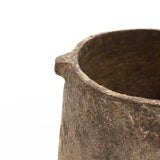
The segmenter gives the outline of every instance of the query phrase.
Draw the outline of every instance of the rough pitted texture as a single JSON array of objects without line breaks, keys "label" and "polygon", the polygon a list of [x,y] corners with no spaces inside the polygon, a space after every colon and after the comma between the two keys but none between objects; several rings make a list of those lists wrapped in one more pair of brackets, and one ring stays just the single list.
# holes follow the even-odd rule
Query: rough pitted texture
[{"label": "rough pitted texture", "polygon": [[[159,67],[160,61],[160,32],[155,30],[130,30],[128,31],[123,31],[111,32],[93,36],[79,43],[75,49],[71,53],[57,58],[55,69],[56,73],[64,77],[65,79],[62,117],[60,134],[59,151],[59,160],[160,160],[160,100],[145,99],[148,98],[159,98],[160,71]],[[153,76],[149,79],[148,81],[147,76]],[[113,91],[106,88],[115,89]]]}]

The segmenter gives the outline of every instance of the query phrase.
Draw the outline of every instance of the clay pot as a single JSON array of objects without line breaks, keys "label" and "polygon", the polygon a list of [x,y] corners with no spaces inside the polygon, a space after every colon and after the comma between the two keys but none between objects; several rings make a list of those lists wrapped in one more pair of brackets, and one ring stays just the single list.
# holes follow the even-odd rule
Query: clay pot
[{"label": "clay pot", "polygon": [[135,29],[137,30],[128,30],[109,32],[91,36],[78,44],[73,51],[65,55],[56,58],[55,69],[56,73],[65,78],[62,116],[59,147],[59,160],[160,160],[160,74],[160,30]]}]

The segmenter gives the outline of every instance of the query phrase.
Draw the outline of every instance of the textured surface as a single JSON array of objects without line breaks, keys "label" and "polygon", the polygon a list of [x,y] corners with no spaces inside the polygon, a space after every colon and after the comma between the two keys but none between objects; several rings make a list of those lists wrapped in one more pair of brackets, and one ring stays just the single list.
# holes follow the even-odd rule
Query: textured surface
[{"label": "textured surface", "polygon": [[[158,90],[159,86],[155,87],[157,92],[156,91],[148,88],[153,86],[152,83],[159,84],[159,72],[156,71],[157,63],[155,68],[150,68],[147,70],[152,70],[154,74],[150,73],[153,77],[153,82],[149,84],[145,76],[147,73],[146,67],[142,66],[140,71],[135,69],[130,73],[124,72],[123,67],[127,68],[127,64],[121,61],[122,56],[126,54],[130,63],[132,55],[134,60],[132,64],[135,66],[140,64],[136,61],[140,57],[136,55],[142,52],[143,48],[141,46],[139,50],[135,47],[131,47],[131,50],[127,49],[121,51],[121,46],[117,52],[110,54],[104,42],[108,43],[114,47],[115,43],[111,43],[114,38],[117,39],[117,43],[119,43],[119,39],[114,35],[121,35],[122,41],[127,45],[130,41],[124,37],[128,34],[137,37],[140,33],[139,41],[138,40],[137,47],[143,40],[140,39],[144,35],[159,36],[159,31],[140,30],[130,31],[126,31],[107,33],[101,35],[91,37],[81,42],[71,53],[57,58],[55,69],[56,73],[64,77],[65,81],[63,101],[63,106],[59,147],[59,160],[160,160],[160,104],[159,100],[153,100],[144,98],[128,96],[114,92],[104,87],[112,89],[115,83],[117,84],[115,91],[120,91],[122,90],[130,95],[140,96],[144,97],[155,98],[159,96]],[[151,49],[147,48],[145,53],[152,58],[152,54],[158,64],[158,48],[160,48],[158,44],[160,37],[160,35],[156,42],[156,48],[153,53]],[[119,73],[115,67],[114,63],[117,64],[122,63],[121,73]],[[146,59],[142,56],[145,65],[151,62],[150,58]],[[139,86],[133,84],[136,79],[140,81]],[[128,79],[127,74],[132,77],[128,83]],[[112,56],[108,59],[113,59],[113,62],[107,59],[108,56]],[[108,72],[108,66],[113,73]],[[143,89],[143,80],[146,83]],[[93,62],[91,61],[95,59],[96,56],[97,61]],[[114,54],[118,56],[117,61]],[[85,75],[82,71],[83,70],[88,75]],[[140,74],[143,69],[143,76]],[[107,57],[105,59],[105,53],[107,53]],[[136,54],[136,48],[139,53]],[[101,56],[100,60],[97,54]],[[81,69],[78,64],[79,60]],[[122,78],[125,74],[126,78]],[[109,41],[105,42],[107,38]],[[129,86],[135,86],[133,88]],[[152,41],[155,40],[153,37]]]}]

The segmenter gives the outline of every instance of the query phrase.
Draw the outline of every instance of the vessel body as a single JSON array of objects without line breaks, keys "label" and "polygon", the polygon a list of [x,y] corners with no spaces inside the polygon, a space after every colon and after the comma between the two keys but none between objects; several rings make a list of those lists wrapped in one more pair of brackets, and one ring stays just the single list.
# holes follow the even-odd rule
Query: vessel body
[{"label": "vessel body", "polygon": [[[56,59],[55,68],[56,73],[63,77],[65,80],[63,98],[63,104],[61,125],[60,129],[59,148],[58,159],[61,160],[160,160],[160,101],[158,99],[160,88],[159,89],[160,72],[158,67],[160,63],[160,49],[160,34],[158,30],[146,30],[140,29],[138,30],[127,30],[104,33],[92,36],[80,42],[72,52],[61,56]],[[150,45],[151,51],[147,48],[148,43],[153,43]],[[149,83],[149,79],[151,82],[155,74],[155,78],[151,84]],[[101,67],[101,69],[97,69],[93,66]],[[120,46],[126,46],[125,49]],[[157,66],[152,66],[153,64],[157,64]],[[113,62],[117,63],[116,67]],[[140,43],[142,47],[138,47]],[[106,49],[110,47],[110,51]],[[93,56],[97,56],[95,60]],[[133,63],[132,59],[136,59]],[[107,66],[103,65],[107,62]],[[106,66],[105,70],[102,66]],[[95,55],[99,53],[99,56]],[[143,53],[148,50],[148,52]]]}]

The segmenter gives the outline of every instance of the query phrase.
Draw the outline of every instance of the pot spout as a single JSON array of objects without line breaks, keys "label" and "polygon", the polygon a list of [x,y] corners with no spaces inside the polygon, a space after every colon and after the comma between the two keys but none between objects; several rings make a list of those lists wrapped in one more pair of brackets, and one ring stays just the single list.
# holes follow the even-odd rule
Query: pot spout
[{"label": "pot spout", "polygon": [[56,58],[55,61],[55,71],[57,75],[62,76],[65,80],[66,78],[68,73],[68,69],[72,66],[71,53],[70,51],[69,53],[68,53],[64,55],[62,55]]}]

